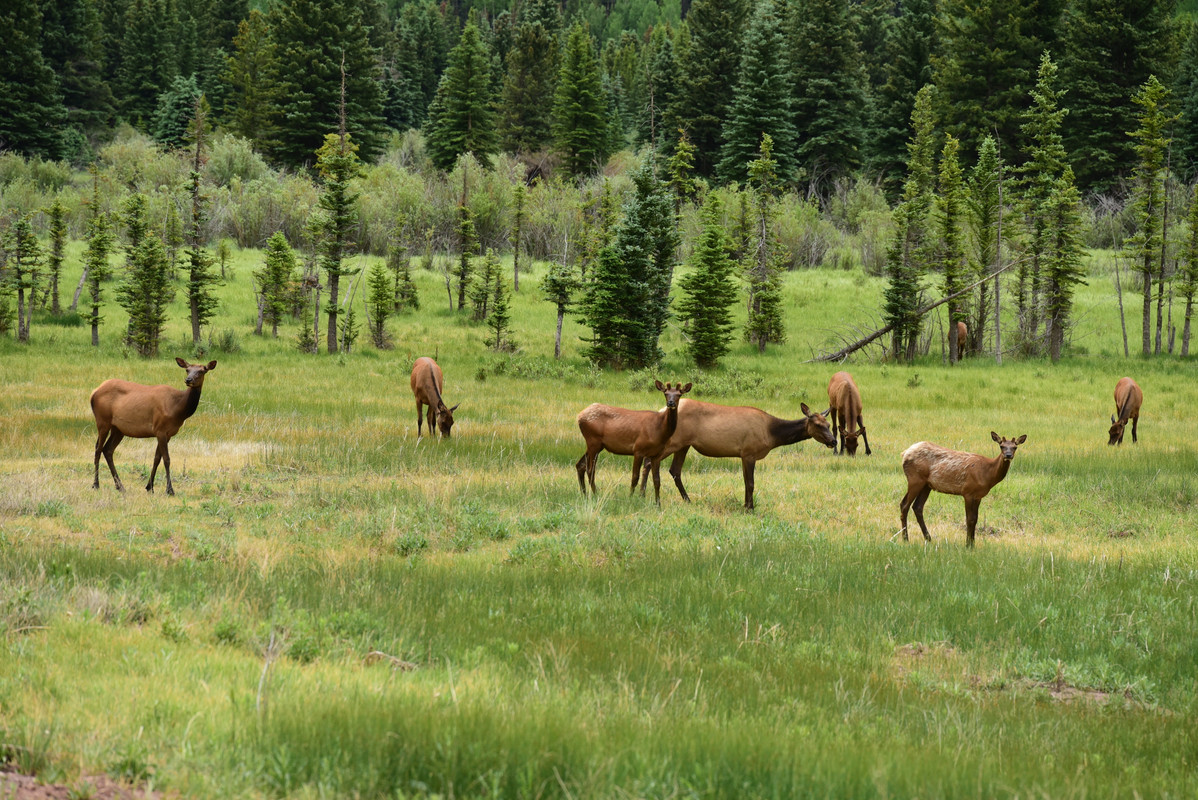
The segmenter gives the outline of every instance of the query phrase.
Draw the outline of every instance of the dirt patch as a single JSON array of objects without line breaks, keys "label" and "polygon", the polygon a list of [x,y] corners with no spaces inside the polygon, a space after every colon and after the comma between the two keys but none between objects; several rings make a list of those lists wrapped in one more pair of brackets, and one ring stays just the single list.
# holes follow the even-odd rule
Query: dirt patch
[{"label": "dirt patch", "polygon": [[958,671],[960,666],[955,662],[959,651],[947,641],[930,642],[913,642],[896,647],[892,664],[894,672],[899,679],[905,679],[916,669],[932,668],[934,672],[948,674]]},{"label": "dirt patch", "polygon": [[71,800],[75,798],[87,798],[91,800],[143,800],[163,797],[160,793],[119,783],[106,776],[88,776],[79,779],[70,784],[42,784],[35,777],[0,771],[0,798],[7,800]]}]

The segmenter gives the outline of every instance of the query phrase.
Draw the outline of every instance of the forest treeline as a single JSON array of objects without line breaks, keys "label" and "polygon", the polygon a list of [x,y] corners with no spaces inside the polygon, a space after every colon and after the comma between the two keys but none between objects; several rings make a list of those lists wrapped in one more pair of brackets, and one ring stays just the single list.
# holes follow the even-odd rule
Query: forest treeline
[{"label": "forest treeline", "polygon": [[[261,248],[277,233],[307,254],[302,278],[315,331],[325,290],[329,353],[352,342],[354,316],[338,320],[343,259],[355,251],[389,256],[398,302],[403,255],[457,254],[459,267],[445,270],[449,301],[485,320],[504,305],[494,254],[512,252],[515,290],[521,253],[555,262],[549,299],[593,329],[590,358],[616,367],[652,364],[671,307],[674,264],[688,258],[698,277],[679,288],[676,307],[701,365],[715,364],[731,332],[728,320],[697,313],[735,301],[734,272],[745,284],[750,321],[743,335],[761,348],[786,338],[777,308],[780,271],[844,258],[886,278],[886,354],[909,360],[921,351],[922,312],[936,296],[948,303],[950,319],[970,323],[967,344],[950,325],[950,348],[1060,356],[1070,325],[1072,287],[1082,280],[1085,246],[1121,247],[1132,290],[1143,296],[1143,352],[1173,350],[1173,327],[1161,315],[1175,291],[1186,300],[1182,353],[1187,352],[1194,284],[1184,186],[1198,155],[1198,29],[1178,18],[1172,2],[923,2],[803,0],[583,3],[381,3],[376,0],[200,0],[15,0],[2,15],[12,35],[0,59],[0,183],[4,185],[6,295],[16,294],[18,338],[27,337],[26,296],[50,301],[34,233],[75,232],[107,253],[117,232],[126,252],[124,302],[157,292],[160,307],[184,284],[196,342],[212,310],[210,243],[223,238]],[[127,283],[138,264],[172,266],[149,289]],[[71,169],[95,167],[86,191]],[[625,314],[630,291],[640,298],[641,316]],[[486,278],[471,285],[475,261]],[[498,323],[493,346],[506,346]]]}]

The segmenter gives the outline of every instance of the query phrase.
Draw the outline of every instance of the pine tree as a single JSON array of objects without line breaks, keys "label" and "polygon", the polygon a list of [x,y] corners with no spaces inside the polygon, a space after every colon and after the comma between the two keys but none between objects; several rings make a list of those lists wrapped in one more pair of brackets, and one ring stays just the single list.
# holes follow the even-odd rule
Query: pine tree
[{"label": "pine tree", "polygon": [[1188,32],[1185,38],[1174,84],[1179,114],[1179,119],[1175,129],[1174,154],[1179,166],[1176,171],[1189,182],[1198,171],[1198,24],[1191,23],[1185,28]]},{"label": "pine tree", "polygon": [[577,294],[580,288],[580,282],[576,271],[567,265],[559,262],[552,262],[540,285],[543,298],[554,304],[556,312],[556,325],[554,357],[560,360],[562,330],[565,314],[572,309]]},{"label": "pine tree", "polygon": [[800,0],[793,4],[794,13],[788,22],[791,62],[796,91],[793,107],[798,138],[798,162],[814,185],[823,185],[828,178],[847,173],[861,164],[866,104],[863,63],[848,16],[849,4],[841,0]]},{"label": "pine tree", "polygon": [[485,166],[489,166],[491,156],[498,148],[498,136],[493,106],[494,98],[491,69],[491,56],[474,23],[468,23],[457,45],[450,53],[448,66],[441,80],[426,125],[427,151],[435,166],[449,172],[463,154],[470,153]]},{"label": "pine tree", "polygon": [[343,128],[341,133],[326,135],[324,145],[317,151],[316,167],[323,180],[323,188],[319,198],[319,205],[326,215],[321,233],[320,265],[325,273],[329,296],[327,311],[328,323],[326,346],[329,354],[338,352],[338,322],[340,277],[357,272],[344,269],[344,261],[353,249],[353,233],[358,219],[357,202],[359,196],[351,182],[361,174],[362,166],[357,154],[358,146]]},{"label": "pine tree", "polygon": [[736,265],[731,256],[732,244],[721,222],[722,208],[717,195],[711,194],[703,207],[703,228],[692,253],[692,271],[679,281],[682,297],[678,305],[678,317],[684,323],[690,337],[686,347],[689,356],[702,368],[714,368],[729,350],[733,328],[731,307],[736,301],[738,290],[734,277]]},{"label": "pine tree", "polygon": [[120,110],[123,117],[137,128],[146,130],[153,117],[158,97],[178,74],[178,66],[172,40],[163,33],[172,26],[168,11],[178,9],[162,0],[130,0],[123,17],[119,69],[114,90],[121,103]]},{"label": "pine tree", "polygon": [[1195,296],[1198,292],[1198,183],[1193,190],[1188,216],[1189,232],[1182,251],[1180,279],[1178,286],[1179,294],[1185,299],[1185,306],[1181,353],[1183,357],[1188,357],[1191,334],[1191,324],[1194,313]]},{"label": "pine tree", "polygon": [[1063,132],[1065,146],[1071,157],[1079,187],[1083,192],[1103,192],[1115,189],[1120,179],[1132,173],[1139,159],[1136,145],[1126,134],[1136,128],[1140,113],[1133,98],[1152,75],[1167,85],[1171,82],[1177,49],[1174,23],[1175,3],[1171,0],[1133,3],[1120,0],[1075,0],[1066,6],[1061,22],[1063,34],[1062,82],[1070,111],[1069,125]]},{"label": "pine tree", "polygon": [[266,16],[260,10],[250,10],[248,17],[240,22],[233,43],[233,54],[227,58],[222,80],[226,94],[228,125],[232,132],[260,146],[269,138],[270,100],[267,78],[276,68],[274,64],[275,54]]},{"label": "pine tree", "polygon": [[393,291],[392,296],[392,311],[397,312],[420,309],[420,305],[418,289],[411,276],[410,265],[410,259],[407,248],[398,243],[398,235],[388,251],[387,267],[392,276]]},{"label": "pine tree", "polygon": [[[56,195],[53,203],[47,211],[50,235],[50,249],[47,260],[48,280],[47,292],[49,293],[52,315],[58,317],[61,313],[59,290],[59,283],[64,257],[64,252],[68,234],[68,230],[66,222],[66,210],[61,201],[61,197]],[[42,306],[46,305],[43,300]]]},{"label": "pine tree", "polygon": [[523,245],[523,233],[525,217],[525,207],[527,192],[523,184],[517,184],[513,190],[513,218],[510,239],[513,257],[513,292],[519,292],[520,257]]},{"label": "pine tree", "polygon": [[497,352],[511,351],[515,349],[516,345],[511,339],[510,312],[510,305],[506,282],[497,268],[494,275],[493,290],[493,298],[490,312],[486,320],[491,336],[483,342],[489,347]]},{"label": "pine tree", "polygon": [[457,307],[459,311],[465,308],[465,302],[471,286],[473,268],[471,259],[479,253],[479,244],[473,220],[473,215],[467,204],[463,203],[458,206],[458,236],[459,256],[458,265],[454,273],[457,280]]},{"label": "pine tree", "polygon": [[356,144],[359,158],[370,162],[382,149],[385,133],[380,56],[372,42],[368,14],[374,8],[368,0],[281,0],[269,8],[268,23],[273,54],[265,80],[271,96],[270,139],[263,143],[275,161],[294,168],[311,163],[312,155],[325,144],[325,132],[344,128]]},{"label": "pine tree", "polygon": [[134,251],[128,264],[126,278],[117,291],[118,302],[129,314],[128,342],[138,354],[144,357],[157,356],[161,334],[167,320],[168,306],[174,297],[175,291],[169,276],[169,264],[164,244],[157,235],[149,234],[142,238]]},{"label": "pine tree", "polygon": [[[87,160],[89,148],[88,138],[101,136],[112,121],[115,102],[111,89],[105,80],[103,69],[103,31],[97,2],[93,0],[42,0],[42,53],[47,64],[56,74],[66,113],[64,139],[66,157],[77,163]],[[1,95],[7,101],[11,96],[6,91]],[[15,50],[10,39],[5,45]],[[0,112],[0,119],[5,118],[5,112]]]},{"label": "pine tree", "polygon": [[194,159],[189,178],[189,192],[191,199],[191,220],[186,240],[188,269],[186,289],[191,326],[193,345],[199,347],[201,343],[201,328],[212,319],[219,304],[214,291],[218,278],[214,270],[214,257],[204,246],[205,232],[204,228],[207,218],[205,207],[210,199],[202,193],[200,171],[203,165],[204,133],[206,124],[202,95],[194,99],[192,128],[195,138]]},{"label": "pine tree", "polygon": [[720,158],[715,171],[722,182],[744,182],[748,176],[748,164],[757,155],[763,133],[770,135],[775,144],[779,173],[784,179],[794,174],[797,166],[796,154],[797,140],[791,103],[791,95],[794,79],[785,60],[785,43],[779,24],[779,17],[773,0],[763,0],[752,14],[743,38],[736,89],[723,124]]},{"label": "pine tree", "polygon": [[693,173],[696,155],[696,151],[685,131],[679,131],[679,137],[668,163],[669,186],[674,198],[676,216],[681,217],[683,203],[695,200],[699,191],[699,182],[694,178]]},{"label": "pine tree", "polygon": [[753,217],[754,225],[747,269],[749,287],[748,314],[745,334],[747,341],[757,346],[759,352],[764,352],[768,343],[783,343],[786,338],[781,306],[781,280],[780,247],[774,227],[776,216],[775,195],[779,188],[775,161],[772,155],[773,141],[767,133],[762,140],[758,158],[748,165],[753,195]]},{"label": "pine tree", "polygon": [[98,170],[93,166],[91,172],[93,179],[93,194],[90,202],[91,214],[88,225],[87,240],[83,258],[91,302],[91,307],[88,319],[91,329],[91,342],[93,347],[99,347],[99,325],[103,320],[101,312],[103,302],[102,291],[103,283],[111,277],[112,273],[109,264],[109,256],[115,244],[115,238],[110,221],[100,208],[99,185]]},{"label": "pine tree", "polygon": [[741,36],[751,7],[747,0],[694,0],[686,16],[686,26],[690,41],[676,53],[678,62],[678,90],[676,103],[668,110],[666,131],[672,132],[680,128],[686,131],[696,149],[696,171],[703,177],[712,177],[723,142],[722,131],[728,108],[735,96],[734,88],[740,61]]},{"label": "pine tree", "polygon": [[575,24],[570,30],[562,55],[554,96],[551,128],[555,150],[562,156],[564,169],[571,175],[579,176],[593,173],[603,165],[609,153],[610,137],[607,106],[601,74],[591,38],[581,24]]},{"label": "pine tree", "polygon": [[[979,159],[971,173],[969,184],[969,218],[973,235],[973,280],[979,280],[996,270],[1003,245],[1001,240],[1005,177],[1004,166],[999,156],[997,142],[990,136],[984,138],[979,149]],[[968,326],[971,334],[970,350],[979,353],[989,321],[989,310],[992,302],[988,295],[988,282],[982,282],[978,288],[977,300],[974,304],[975,314]],[[997,312],[1000,300],[1000,275],[994,278],[994,302],[996,310],[996,353],[1000,353],[1000,345]]]},{"label": "pine tree", "polygon": [[395,309],[392,281],[386,266],[381,263],[376,263],[368,274],[368,292],[366,300],[370,332],[373,345],[379,349],[391,349],[393,345],[391,338],[386,329],[386,319]]},{"label": "pine tree", "polygon": [[512,152],[537,152],[547,148],[552,138],[550,123],[558,65],[558,44],[555,31],[548,29],[538,21],[525,21],[518,28],[513,48],[507,55],[502,93],[501,112],[498,124],[500,143],[505,150]]},{"label": "pine tree", "polygon": [[1168,131],[1175,118],[1167,114],[1169,91],[1153,75],[1132,99],[1141,108],[1137,128],[1129,134],[1134,139],[1138,162],[1135,168],[1131,208],[1136,232],[1124,242],[1124,248],[1141,274],[1143,294],[1142,353],[1149,356],[1151,350],[1151,315],[1153,278],[1162,258],[1163,224],[1166,172],[1165,160],[1170,140]]},{"label": "pine tree", "polygon": [[15,293],[17,300],[17,342],[29,343],[33,301],[38,288],[37,277],[44,260],[44,255],[32,228],[29,215],[18,217],[5,233],[0,247],[5,257],[5,278],[10,292]]},{"label": "pine tree", "polygon": [[676,104],[679,88],[679,79],[673,35],[667,26],[658,26],[653,30],[646,54],[646,72],[643,90],[643,99],[635,128],[635,140],[638,145],[648,145],[655,151],[668,136],[665,126],[669,111]]},{"label": "pine tree", "polygon": [[492,250],[488,248],[482,259],[478,274],[474,276],[470,289],[470,296],[473,321],[484,321],[488,318],[496,280],[499,275],[499,263]]},{"label": "pine tree", "polygon": [[[950,134],[946,138],[940,161],[939,192],[935,198],[936,215],[939,231],[939,241],[937,245],[936,260],[943,275],[944,297],[948,298],[964,288],[966,269],[965,238],[965,194],[961,166],[958,158],[959,142]],[[952,365],[959,360],[962,343],[958,341],[958,328],[956,323],[966,321],[968,317],[962,298],[948,302],[949,334],[949,360]]]},{"label": "pine tree", "polygon": [[43,56],[42,45],[42,15],[37,0],[13,0],[0,7],[0,30],[4,31],[4,43],[0,50],[0,148],[25,155],[34,155],[52,159],[61,158],[65,152],[62,130],[67,119],[57,76]]},{"label": "pine tree", "polygon": [[892,326],[892,354],[895,359],[913,361],[917,350],[921,321],[915,313],[919,305],[920,281],[930,259],[929,213],[931,208],[934,170],[934,132],[935,122],[932,111],[933,87],[927,86],[918,93],[912,115],[913,134],[908,144],[908,173],[901,202],[895,211],[895,238],[887,256],[886,269],[888,284],[884,292],[884,313],[887,323]]},{"label": "pine tree", "polygon": [[1045,257],[1046,291],[1045,309],[1048,319],[1049,354],[1054,363],[1060,359],[1065,333],[1071,317],[1075,286],[1085,283],[1082,265],[1086,250],[1083,240],[1083,225],[1081,200],[1071,169],[1067,166],[1046,206],[1048,221],[1049,245]]},{"label": "pine tree", "polygon": [[166,148],[173,149],[182,147],[187,141],[197,106],[202,96],[194,75],[175,77],[167,90],[159,95],[151,129],[152,137]]},{"label": "pine tree", "polygon": [[278,338],[278,324],[288,309],[291,286],[296,269],[296,257],[282,231],[277,231],[268,240],[262,268],[254,272],[254,278],[258,286],[260,311],[258,324],[255,333],[261,334],[263,321],[270,321],[272,338]]}]

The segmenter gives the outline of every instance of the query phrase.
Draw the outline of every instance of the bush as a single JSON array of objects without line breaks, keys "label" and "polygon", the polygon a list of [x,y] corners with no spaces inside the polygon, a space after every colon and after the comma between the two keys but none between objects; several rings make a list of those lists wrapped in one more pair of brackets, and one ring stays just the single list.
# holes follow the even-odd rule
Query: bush
[{"label": "bush", "polygon": [[224,134],[217,137],[212,144],[205,167],[206,179],[219,186],[228,186],[235,178],[244,181],[253,181],[265,179],[270,173],[270,169],[262,158],[255,152],[249,140],[229,134]]}]

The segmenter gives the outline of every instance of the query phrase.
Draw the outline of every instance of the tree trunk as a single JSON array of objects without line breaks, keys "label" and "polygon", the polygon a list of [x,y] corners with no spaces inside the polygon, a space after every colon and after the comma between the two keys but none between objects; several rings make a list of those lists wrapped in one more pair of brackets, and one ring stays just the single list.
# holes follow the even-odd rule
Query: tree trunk
[{"label": "tree trunk", "polygon": [[88,269],[86,266],[83,270],[81,277],[74,293],[73,299],[69,309],[72,313],[77,310],[77,306],[82,290],[88,277]]},{"label": "tree trunk", "polygon": [[330,270],[328,287],[329,293],[327,340],[327,353],[332,354],[338,352],[338,333],[337,328],[338,308],[339,272],[335,270]]},{"label": "tree trunk", "polygon": [[1125,358],[1129,357],[1129,351],[1126,321],[1122,296],[1119,263],[1117,256],[1115,262],[1116,284],[1118,303],[1119,307]]},{"label": "tree trunk", "polygon": [[995,356],[997,365],[1002,365],[1001,330],[1000,284],[1002,253],[1002,212],[1003,208],[1002,197],[1003,182],[1000,177],[998,189],[998,219],[995,252],[994,295]]},{"label": "tree trunk", "polygon": [[564,308],[559,305],[558,309],[556,326],[555,341],[555,351],[554,355],[555,359],[560,359],[561,353],[561,340],[564,316]]},{"label": "tree trunk", "polygon": [[1151,354],[1151,322],[1153,275],[1153,265],[1147,256],[1141,264],[1142,287],[1144,292],[1142,312],[1142,354],[1146,356]]},{"label": "tree trunk", "polygon": [[1181,356],[1186,358],[1189,354],[1189,347],[1191,331],[1191,322],[1193,311],[1193,293],[1187,295],[1186,300],[1186,307],[1183,327]]}]

